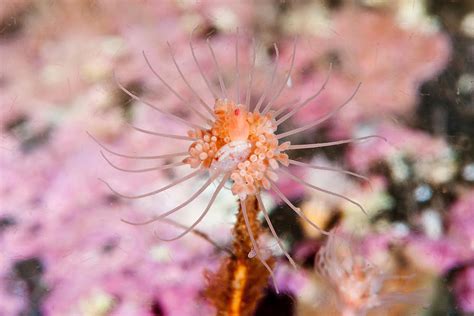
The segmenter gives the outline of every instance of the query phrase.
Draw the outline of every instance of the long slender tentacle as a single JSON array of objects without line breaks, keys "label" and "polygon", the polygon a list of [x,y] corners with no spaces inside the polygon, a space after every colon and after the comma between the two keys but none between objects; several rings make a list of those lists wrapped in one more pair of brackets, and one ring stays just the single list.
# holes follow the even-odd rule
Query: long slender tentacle
[{"label": "long slender tentacle", "polygon": [[239,58],[239,30],[237,27],[237,33],[235,47],[235,54],[236,74],[236,96],[237,104],[240,104],[240,77]]},{"label": "long slender tentacle", "polygon": [[113,151],[104,145],[100,142],[93,136],[89,133],[87,132],[88,135],[103,149],[111,154],[121,157],[135,159],[161,159],[172,158],[189,155],[189,153],[188,152],[184,152],[168,154],[159,155],[145,156],[135,156],[131,155],[123,154]]},{"label": "long slender tentacle", "polygon": [[174,115],[163,110],[158,107],[150,102],[146,101],[134,94],[123,86],[118,80],[114,73],[114,78],[116,83],[121,90],[129,96],[135,100],[144,104],[150,107],[165,116],[180,122],[192,128],[196,128],[205,130],[207,128],[197,124],[193,123],[181,118],[181,117]]},{"label": "long slender tentacle", "polygon": [[209,178],[204,185],[203,185],[188,199],[184,202],[169,211],[166,212],[158,216],[156,216],[146,221],[140,222],[132,222],[127,220],[121,219],[124,222],[128,224],[140,226],[141,225],[146,225],[155,222],[172,214],[181,209],[189,204],[194,200],[207,189],[212,182],[219,176],[217,175],[216,175]]},{"label": "long slender tentacle", "polygon": [[297,268],[296,264],[293,259],[290,255],[286,250],[284,245],[282,241],[279,237],[270,219],[268,212],[265,207],[260,194],[257,194],[256,196],[261,210],[263,214],[267,224],[273,236],[277,242],[280,248],[290,263],[295,269]]},{"label": "long slender tentacle", "polygon": [[101,181],[106,184],[107,187],[116,195],[122,198],[129,199],[137,199],[146,197],[154,195],[164,191],[189,179],[203,174],[207,171],[201,170],[197,170],[193,172],[170,183],[170,184],[163,187],[159,189],[149,192],[137,195],[125,195],[115,190],[109,183],[102,179],[98,179]]},{"label": "long slender tentacle", "polygon": [[280,87],[277,92],[270,100],[267,105],[263,108],[262,114],[266,114],[271,108],[274,102],[275,101],[276,101],[283,91],[288,84],[288,82],[290,78],[292,70],[293,70],[296,53],[296,49],[297,39],[295,36],[294,42],[292,55],[291,60],[290,67],[286,76]]},{"label": "long slender tentacle", "polygon": [[295,176],[289,172],[285,170],[281,169],[283,170],[279,170],[295,181],[301,184],[318,191],[334,196],[338,197],[347,201],[353,204],[362,210],[362,211],[365,215],[369,215],[368,214],[363,206],[359,203],[341,194],[334,192],[318,187],[303,180]]},{"label": "long slender tentacle", "polygon": [[259,110],[268,92],[271,88],[275,79],[279,61],[279,52],[278,47],[275,42],[274,44],[275,56],[275,61],[270,80],[266,86],[265,86],[264,90],[255,107],[254,112],[259,112]]},{"label": "long slender tentacle", "polygon": [[290,159],[289,158],[288,163],[294,165],[309,168],[317,170],[329,171],[341,173],[353,176],[361,179],[367,181],[370,185],[370,180],[368,177],[361,175],[357,173],[342,169],[329,167],[310,164]]},{"label": "long slender tentacle", "polygon": [[207,38],[206,42],[211,53],[212,58],[218,74],[218,78],[222,94],[225,97],[223,98],[228,98],[227,90],[224,83],[222,75],[222,72],[217,61],[217,59],[214,51],[211,44],[210,43],[210,38]]},{"label": "long slender tentacle", "polygon": [[163,133],[146,130],[135,126],[129,123],[127,123],[130,127],[137,131],[147,134],[168,138],[181,140],[194,141],[197,139],[187,136],[178,135]]},{"label": "long slender tentacle", "polygon": [[158,237],[160,240],[165,241],[173,241],[178,239],[184,236],[194,229],[198,224],[202,221],[209,211],[218,195],[224,186],[224,185],[229,178],[231,174],[226,174],[219,184],[218,186],[212,195],[210,200],[206,208],[195,222],[181,233],[178,235],[172,238],[166,238]]},{"label": "long slender tentacle", "polygon": [[350,143],[359,142],[374,138],[377,138],[382,140],[387,141],[387,139],[381,136],[377,135],[369,135],[369,136],[347,139],[337,141],[320,143],[307,144],[303,144],[291,145],[286,149],[289,150],[311,149],[317,148],[328,147]]},{"label": "long slender tentacle", "polygon": [[192,41],[193,35],[195,29],[194,29],[191,35],[191,38],[189,43],[193,59],[199,71],[201,76],[205,82],[205,83],[212,95],[213,95],[214,99],[217,99],[218,97],[217,93],[215,91],[210,83],[208,78],[206,77],[200,64],[197,59],[193,45]]},{"label": "long slender tentacle", "polygon": [[252,244],[253,250],[254,250],[256,255],[259,260],[269,272],[274,285],[275,289],[277,293],[279,292],[278,288],[273,271],[261,254],[259,247],[251,229],[251,226],[247,212],[246,206],[246,202],[245,200],[241,200],[241,208],[244,219],[246,226],[247,231]]},{"label": "long slender tentacle", "polygon": [[300,99],[301,98],[297,98],[292,100],[291,101],[284,105],[279,108],[274,112],[273,117],[275,118],[280,115],[287,110],[293,107],[298,103],[299,103]]},{"label": "long slender tentacle", "polygon": [[200,103],[204,108],[210,114],[212,118],[215,118],[214,112],[212,110],[202,98],[196,91],[189,82],[184,75],[176,60],[174,53],[171,46],[169,42],[167,44],[170,51],[171,56],[176,69],[187,86],[193,94],[199,101]]},{"label": "long slender tentacle", "polygon": [[277,135],[277,139],[279,139],[299,133],[316,126],[324,122],[333,116],[337,113],[354,98],[358,91],[361,85],[361,83],[359,83],[354,91],[348,99],[343,103],[335,109],[320,119],[310,123],[306,125],[289,131],[284,133],[280,134]]},{"label": "long slender tentacle", "polygon": [[212,125],[212,120],[203,115],[200,111],[195,108],[186,100],[175,90],[164,80],[154,68],[146,55],[147,54],[143,51],[142,50],[142,54],[144,58],[147,65],[154,75],[161,81],[163,85],[165,85],[170,92],[175,95],[178,99],[182,101],[185,106],[186,106],[208,124]]},{"label": "long slender tentacle", "polygon": [[[220,245],[220,244],[212,239],[209,235],[204,232],[194,228],[190,232],[201,238],[209,243],[214,247],[219,250],[223,252],[226,252],[228,255],[233,256],[234,255],[231,249],[225,246]],[[169,218],[163,218],[159,220],[161,221],[181,229],[186,229],[189,227],[176,221]]]},{"label": "long slender tentacle", "polygon": [[253,82],[255,68],[256,56],[256,51],[257,51],[255,39],[253,39],[253,54],[251,70],[250,70],[248,83],[246,95],[246,99],[245,103],[247,110],[249,109],[250,99],[251,89]]},{"label": "long slender tentacle", "polygon": [[296,113],[306,106],[320,94],[325,88],[329,80],[332,69],[332,64],[330,64],[330,68],[323,84],[317,92],[308,98],[299,105],[297,106],[291,111],[281,118],[277,120],[277,125],[281,124],[290,118]]},{"label": "long slender tentacle", "polygon": [[281,191],[277,186],[275,182],[269,180],[271,184],[271,188],[288,206],[298,215],[302,218],[310,225],[324,235],[329,235],[329,232],[326,231],[321,228],[312,221],[302,212],[300,208],[298,208],[292,203],[288,199]]},{"label": "long slender tentacle", "polygon": [[116,165],[109,160],[103,152],[104,151],[100,151],[101,154],[104,159],[111,166],[115,169],[119,170],[120,171],[132,173],[139,173],[153,171],[163,170],[170,169],[176,167],[185,165],[185,163],[183,162],[178,162],[154,167],[138,169],[128,169],[122,168]]}]

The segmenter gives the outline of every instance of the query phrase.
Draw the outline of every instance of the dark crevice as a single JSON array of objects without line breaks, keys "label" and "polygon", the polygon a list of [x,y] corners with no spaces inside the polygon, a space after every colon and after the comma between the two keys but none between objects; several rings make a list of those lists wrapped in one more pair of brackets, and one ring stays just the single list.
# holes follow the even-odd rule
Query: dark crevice
[{"label": "dark crevice", "polygon": [[259,303],[255,312],[253,316],[265,316],[269,315],[276,316],[290,316],[294,315],[295,311],[295,307],[296,303],[294,295],[287,293],[282,293],[278,294],[271,290],[268,290],[266,294]]},{"label": "dark crevice", "polygon": [[164,316],[165,314],[161,305],[159,301],[155,300],[151,305],[150,311],[152,316]]},{"label": "dark crevice", "polygon": [[14,273],[20,282],[25,283],[28,304],[24,311],[19,315],[24,316],[29,316],[34,315],[40,316],[44,314],[41,311],[41,304],[48,291],[41,279],[44,272],[43,264],[39,258],[31,258],[16,262],[13,268]]}]

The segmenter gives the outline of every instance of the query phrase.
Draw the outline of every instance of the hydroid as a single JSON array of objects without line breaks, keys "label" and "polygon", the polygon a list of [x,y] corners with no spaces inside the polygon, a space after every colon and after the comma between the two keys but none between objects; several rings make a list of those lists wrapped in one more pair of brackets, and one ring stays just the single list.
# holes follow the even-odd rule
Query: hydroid
[{"label": "hydroid", "polygon": [[[248,245],[239,247],[248,248],[247,256],[251,251],[266,270],[269,276],[273,276],[272,261],[263,256],[258,243],[260,230],[251,229],[258,217],[248,215],[262,212],[272,235],[284,254],[292,265],[296,265],[273,226],[261,196],[264,191],[271,191],[290,207],[301,218],[323,234],[328,234],[312,221],[284,195],[278,184],[280,177],[288,177],[306,187],[338,197],[356,205],[365,213],[362,205],[346,196],[319,187],[307,182],[292,173],[293,168],[321,169],[327,171],[345,173],[365,180],[365,177],[349,171],[314,166],[288,158],[292,151],[340,145],[369,140],[379,136],[369,136],[325,143],[305,144],[293,144],[285,138],[305,132],[332,118],[353,99],[360,87],[360,82],[343,103],[319,119],[308,124],[284,132],[280,131],[282,124],[302,109],[311,105],[325,88],[330,78],[331,66],[324,82],[314,94],[306,97],[301,97],[275,108],[279,98],[285,89],[288,89],[296,55],[297,40],[294,41],[288,69],[283,72],[283,80],[277,80],[278,67],[281,62],[278,46],[274,43],[275,59],[270,71],[271,75],[258,98],[252,100],[253,84],[255,78],[257,45],[254,39],[252,52],[249,57],[251,66],[246,77],[240,63],[243,59],[239,49],[239,35],[235,42],[235,76],[232,84],[236,91],[232,98],[217,56],[209,38],[206,42],[215,70],[215,76],[210,79],[197,57],[192,39],[189,44],[193,60],[203,81],[214,99],[213,104],[207,103],[194,87],[177,61],[170,44],[172,61],[181,79],[194,97],[193,101],[188,100],[182,95],[153,67],[152,62],[143,51],[143,57],[150,70],[166,88],[194,114],[195,121],[191,118],[183,118],[160,108],[160,106],[143,99],[127,89],[116,79],[119,87],[133,99],[150,107],[169,118],[190,128],[187,135],[178,135],[157,131],[148,131],[139,127],[131,126],[137,131],[163,138],[170,138],[184,141],[183,151],[174,154],[149,156],[134,156],[116,152],[100,144],[107,153],[122,157],[134,159],[170,159],[175,161],[149,168],[137,169],[125,169],[112,163],[102,151],[103,158],[114,168],[127,172],[145,172],[177,168],[189,168],[190,173],[158,189],[133,195],[120,192],[104,181],[113,192],[122,198],[133,199],[142,198],[158,194],[184,182],[199,177],[205,176],[209,179],[184,201],[170,210],[142,222],[123,221],[135,225],[145,225],[164,219],[192,203],[214,182],[218,183],[206,207],[189,227],[177,236],[166,240],[175,240],[184,236],[195,228],[210,211],[219,194],[228,181],[233,195],[239,199],[239,208],[240,224],[246,227]],[[218,88],[212,84],[217,77]],[[248,209],[249,204],[255,209]]]}]

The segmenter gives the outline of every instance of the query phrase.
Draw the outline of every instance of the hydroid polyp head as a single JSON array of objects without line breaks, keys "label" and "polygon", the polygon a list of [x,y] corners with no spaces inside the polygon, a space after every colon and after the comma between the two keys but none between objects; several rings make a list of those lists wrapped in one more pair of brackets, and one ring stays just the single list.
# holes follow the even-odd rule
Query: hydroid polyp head
[{"label": "hydroid polyp head", "polygon": [[[151,159],[174,158],[182,160],[182,163],[173,163],[152,168],[130,170],[118,167],[107,160],[113,167],[126,172],[144,172],[185,166],[196,170],[157,190],[136,195],[121,194],[107,184],[113,192],[124,198],[140,198],[160,193],[193,178],[207,174],[210,178],[190,196],[187,200],[170,210],[141,223],[125,222],[136,225],[148,224],[169,216],[190,204],[216,180],[220,182],[213,193],[208,205],[192,225],[176,238],[183,236],[195,228],[207,214],[226,181],[232,181],[231,189],[233,194],[241,200],[241,210],[245,214],[244,202],[248,196],[256,196],[260,208],[274,237],[293,266],[294,262],[286,251],[272,226],[260,195],[262,191],[271,190],[283,200],[298,215],[315,228],[326,234],[297,207],[290,202],[276,184],[280,176],[286,176],[312,189],[339,197],[357,205],[364,211],[360,204],[345,196],[310,184],[293,174],[290,166],[308,168],[329,172],[344,172],[361,178],[365,177],[345,171],[307,164],[288,159],[288,152],[295,150],[308,149],[332,146],[367,140],[376,136],[369,136],[324,143],[293,145],[284,138],[307,131],[333,117],[352,100],[360,87],[360,83],[344,103],[336,107],[320,119],[279,134],[280,125],[300,110],[311,105],[328,83],[331,67],[323,84],[314,94],[307,96],[297,96],[302,102],[284,104],[277,110],[273,110],[283,90],[288,89],[296,54],[296,38],[293,45],[289,63],[280,60],[278,48],[274,43],[275,59],[268,80],[258,99],[253,101],[250,97],[254,84],[254,77],[257,51],[255,41],[250,58],[252,62],[247,76],[242,75],[239,53],[239,41],[236,41],[235,52],[234,80],[233,84],[236,88],[235,99],[231,98],[225,82],[221,65],[209,39],[207,43],[216,74],[210,79],[196,56],[192,39],[189,44],[192,58],[204,83],[208,88],[208,97],[213,103],[206,102],[206,97],[201,96],[185,75],[171,50],[172,62],[184,83],[194,97],[193,100],[188,100],[173,87],[154,69],[153,64],[143,51],[143,56],[147,65],[159,81],[188,108],[196,114],[195,118],[201,121],[197,123],[168,112],[157,105],[134,94],[128,90],[117,80],[118,87],[136,101],[145,104],[165,116],[191,128],[187,135],[177,135],[145,130],[137,127],[132,127],[137,131],[161,137],[191,142],[181,152],[173,154],[148,156],[135,156],[118,153],[101,145],[108,153],[123,157],[139,159]],[[278,62],[289,65],[282,77],[277,75]],[[245,101],[241,104],[241,83],[243,77],[246,82]],[[259,252],[258,245],[252,237],[255,255],[264,263],[264,259]],[[213,87],[212,82],[219,82],[219,88]]]},{"label": "hydroid polyp head", "polygon": [[194,168],[209,168],[212,173],[219,174],[230,172],[232,181],[232,192],[243,200],[249,195],[255,195],[263,189],[270,189],[269,179],[276,181],[277,176],[274,170],[278,169],[280,163],[288,166],[288,155],[282,152],[275,135],[277,128],[275,120],[270,113],[264,115],[258,112],[247,111],[246,106],[237,104],[226,99],[217,99],[214,110],[215,122],[209,130],[192,130],[187,134],[198,139],[189,146],[189,156],[182,161]]}]

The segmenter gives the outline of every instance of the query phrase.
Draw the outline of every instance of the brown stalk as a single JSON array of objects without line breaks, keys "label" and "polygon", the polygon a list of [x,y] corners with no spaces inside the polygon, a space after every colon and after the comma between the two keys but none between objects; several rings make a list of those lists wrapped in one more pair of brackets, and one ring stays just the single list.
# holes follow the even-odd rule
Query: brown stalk
[{"label": "brown stalk", "polygon": [[[257,305],[264,293],[264,289],[268,284],[269,272],[256,257],[249,258],[248,254],[252,251],[252,245],[240,206],[233,232],[234,241],[233,244],[233,255],[226,258],[215,273],[208,272],[206,275],[208,282],[208,286],[204,294],[207,299],[216,307],[218,316],[249,316],[253,315]],[[257,200],[255,196],[249,196],[246,200],[246,207],[252,233],[257,240],[263,230],[258,219],[259,208]],[[269,258],[267,262],[272,268],[275,262],[273,258]]]}]

